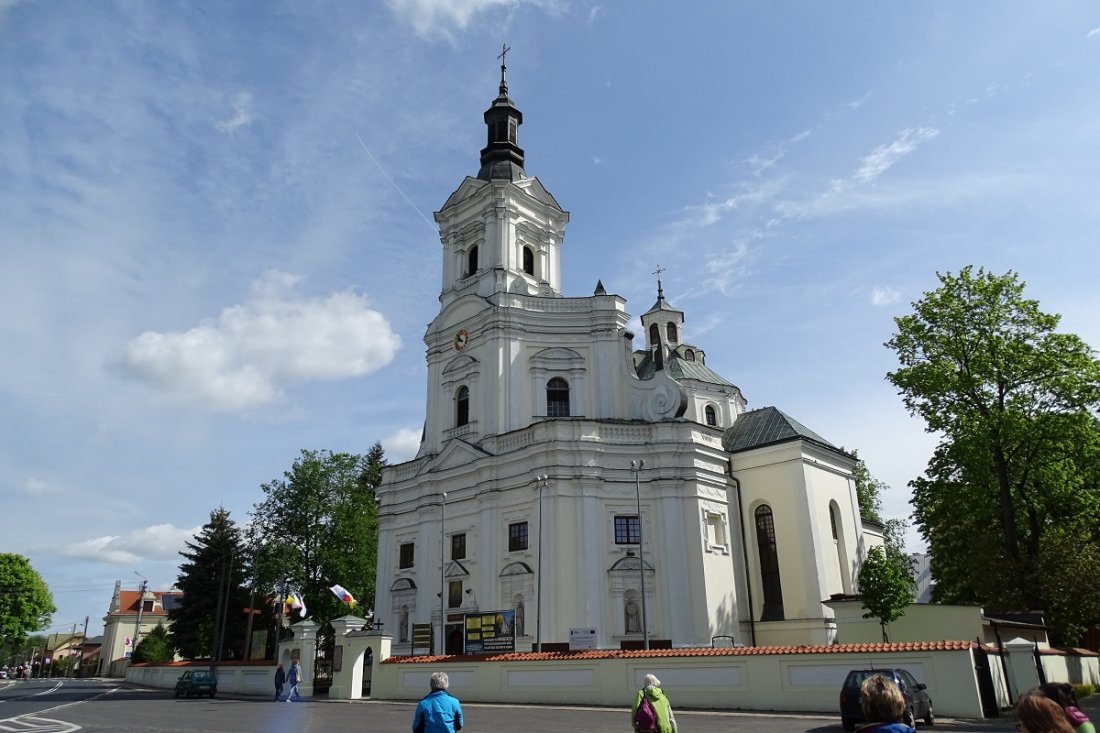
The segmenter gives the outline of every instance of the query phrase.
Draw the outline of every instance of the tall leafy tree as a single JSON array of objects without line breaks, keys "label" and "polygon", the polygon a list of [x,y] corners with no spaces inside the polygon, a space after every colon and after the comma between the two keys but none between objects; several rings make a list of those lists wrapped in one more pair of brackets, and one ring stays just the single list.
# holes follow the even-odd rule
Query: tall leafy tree
[{"label": "tall leafy tree", "polygon": [[1056,640],[1073,642],[1086,625],[1100,622],[1100,433],[1095,415],[1100,405],[1100,365],[1093,351],[1077,336],[1056,331],[1060,317],[1040,310],[1038,302],[1024,297],[1024,285],[1015,273],[997,275],[968,267],[956,274],[939,274],[940,286],[913,304],[913,313],[896,319],[897,333],[885,344],[896,352],[901,366],[886,376],[898,389],[908,410],[924,420],[928,431],[942,436],[923,476],[913,482],[915,519],[932,555],[932,570],[939,598],[949,602],[976,602],[995,609],[1043,609],[1056,630]]},{"label": "tall leafy tree", "polygon": [[244,658],[246,623],[245,609],[249,607],[249,591],[245,580],[250,574],[250,558],[243,543],[241,531],[225,508],[220,507],[211,512],[209,521],[180,554],[186,561],[180,565],[177,586],[184,593],[178,606],[167,611],[171,626],[171,640],[182,656],[191,659],[217,656],[220,648],[222,658]]},{"label": "tall leafy tree", "polygon": [[51,594],[45,582],[25,556],[3,552],[0,556],[0,637],[6,643],[10,642],[17,646],[30,634],[48,626],[52,615],[56,610]]},{"label": "tall leafy tree", "polygon": [[377,543],[377,503],[374,492],[385,464],[383,448],[377,442],[367,455],[304,450],[283,478],[262,485],[266,500],[254,506],[250,530],[252,543],[257,549],[256,575],[258,586],[284,593],[284,585],[303,594],[309,615],[324,622],[348,613],[350,609],[329,590],[333,584],[343,585],[356,599],[362,612],[373,607]]},{"label": "tall leafy tree", "polygon": [[[878,522],[884,522],[881,513],[882,509],[881,496],[889,487],[883,482],[872,476],[865,462],[860,458],[852,471],[861,517]],[[858,451],[853,451],[853,455],[858,458]]]}]

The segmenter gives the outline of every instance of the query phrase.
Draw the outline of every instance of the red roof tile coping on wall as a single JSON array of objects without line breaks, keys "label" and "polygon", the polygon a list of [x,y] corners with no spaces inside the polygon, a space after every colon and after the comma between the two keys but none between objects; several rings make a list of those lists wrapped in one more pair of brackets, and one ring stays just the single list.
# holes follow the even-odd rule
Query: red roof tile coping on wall
[{"label": "red roof tile coping on wall", "polygon": [[942,641],[822,645],[776,646],[755,647],[687,648],[652,650],[590,650],[567,652],[523,652],[501,654],[434,656],[408,656],[390,657],[382,664],[423,664],[442,663],[497,662],[610,659],[746,656],[793,654],[890,653],[920,651],[963,651],[980,647],[973,641],[944,640]]}]

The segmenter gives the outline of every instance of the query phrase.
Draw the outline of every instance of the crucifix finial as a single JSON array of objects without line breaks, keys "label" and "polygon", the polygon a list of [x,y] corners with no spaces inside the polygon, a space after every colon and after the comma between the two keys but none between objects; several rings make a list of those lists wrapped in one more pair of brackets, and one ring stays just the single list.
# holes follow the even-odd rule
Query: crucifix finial
[{"label": "crucifix finial", "polygon": [[506,55],[511,49],[506,44],[502,44],[502,51],[497,58],[501,59],[501,80],[499,90],[500,96],[507,97],[506,67]]},{"label": "crucifix finial", "polygon": [[658,265],[654,273],[657,277],[658,291],[658,298],[663,300],[663,291],[661,275],[666,269]]}]

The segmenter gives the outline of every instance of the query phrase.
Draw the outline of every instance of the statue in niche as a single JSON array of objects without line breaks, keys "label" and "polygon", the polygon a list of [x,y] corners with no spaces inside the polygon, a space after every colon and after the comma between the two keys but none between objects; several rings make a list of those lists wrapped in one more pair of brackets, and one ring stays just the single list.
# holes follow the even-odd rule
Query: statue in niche
[{"label": "statue in niche", "polygon": [[639,606],[633,597],[626,599],[624,608],[625,614],[625,630],[628,634],[641,632],[641,623]]}]

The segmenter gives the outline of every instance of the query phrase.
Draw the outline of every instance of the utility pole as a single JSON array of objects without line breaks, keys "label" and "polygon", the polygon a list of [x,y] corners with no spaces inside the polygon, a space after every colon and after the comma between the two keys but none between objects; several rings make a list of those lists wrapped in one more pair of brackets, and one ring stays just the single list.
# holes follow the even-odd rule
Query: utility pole
[{"label": "utility pole", "polygon": [[87,629],[89,621],[89,617],[87,615],[84,620],[84,624],[82,633],[80,650],[77,659],[76,668],[77,666],[77,672],[76,676],[80,677],[79,671],[82,661],[84,648],[87,643]]},{"label": "utility pole", "polygon": [[131,665],[133,662],[133,658],[137,647],[140,634],[142,614],[144,603],[144,596],[148,586],[148,580],[135,571],[135,573],[142,577],[142,582],[140,587],[135,628],[135,632],[132,640],[131,649]]}]

